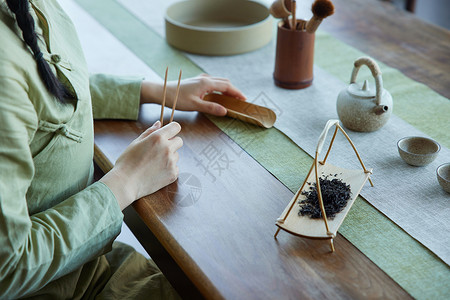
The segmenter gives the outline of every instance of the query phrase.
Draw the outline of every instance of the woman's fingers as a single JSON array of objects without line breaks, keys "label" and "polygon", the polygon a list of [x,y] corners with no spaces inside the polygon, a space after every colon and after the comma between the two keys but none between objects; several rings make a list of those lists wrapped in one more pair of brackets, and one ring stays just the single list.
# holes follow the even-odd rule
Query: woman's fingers
[{"label": "woman's fingers", "polygon": [[129,145],[117,160],[113,170],[103,177],[102,181],[110,187],[122,208],[127,206],[137,199],[152,193],[173,182],[177,179],[179,172],[177,164],[179,157],[177,150],[183,145],[182,139],[176,135],[181,131],[181,127],[178,123],[173,122],[161,128],[161,123],[157,121],[134,141]]},{"label": "woman's fingers", "polygon": [[181,126],[179,123],[175,122],[171,122],[159,130],[159,131],[162,135],[164,137],[168,139],[170,139],[176,136],[181,130]]},{"label": "woman's fingers", "polygon": [[198,98],[197,101],[197,110],[201,112],[206,113],[217,116],[225,116],[227,113],[227,109],[218,103],[206,101],[202,99]]},{"label": "woman's fingers", "polygon": [[213,91],[220,92],[226,95],[234,97],[241,100],[245,100],[246,98],[239,89],[236,88],[229,80],[225,78],[215,77],[211,77],[203,76],[207,81],[206,85],[208,86],[208,91]]},{"label": "woman's fingers", "polygon": [[175,122],[172,122],[159,129],[154,131],[154,134],[159,135],[163,140],[167,140],[171,139],[177,135],[181,130],[181,127],[179,123]]},{"label": "woman's fingers", "polygon": [[172,161],[174,170],[176,167],[177,169],[177,164],[179,160],[179,154],[178,152],[174,152],[172,155]]},{"label": "woman's fingers", "polygon": [[157,130],[161,127],[161,124],[159,120],[158,120],[150,127],[143,132],[137,139],[137,140],[141,140],[145,138]]},{"label": "woman's fingers", "polygon": [[170,147],[171,151],[174,152],[175,152],[183,146],[183,140],[179,137],[177,136],[169,140],[171,142]]}]

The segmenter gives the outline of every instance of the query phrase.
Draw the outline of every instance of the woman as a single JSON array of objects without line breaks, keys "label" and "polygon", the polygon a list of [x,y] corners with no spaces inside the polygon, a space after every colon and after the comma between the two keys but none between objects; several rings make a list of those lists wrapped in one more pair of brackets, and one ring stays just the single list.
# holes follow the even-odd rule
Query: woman
[{"label": "woman", "polygon": [[[163,127],[157,122],[131,143],[117,161],[115,167],[98,182],[92,184],[93,132],[92,118],[112,118],[137,119],[139,103],[159,103],[163,84],[101,75],[89,77],[79,42],[71,22],[55,0],[0,0],[0,34],[2,42],[0,48],[0,298],[32,297],[37,298],[140,298],[178,298],[176,294],[152,262],[123,247],[111,248],[112,242],[120,230],[123,216],[121,211],[138,198],[152,193],[176,180],[178,173],[177,162],[182,140],[177,135],[180,131],[180,125],[174,122]],[[243,99],[243,95],[226,80],[203,75],[182,82],[178,108],[184,110],[195,110],[223,116],[226,112],[222,106],[200,100],[205,93],[218,91]],[[171,106],[176,84],[172,82],[168,86],[168,106]]]}]

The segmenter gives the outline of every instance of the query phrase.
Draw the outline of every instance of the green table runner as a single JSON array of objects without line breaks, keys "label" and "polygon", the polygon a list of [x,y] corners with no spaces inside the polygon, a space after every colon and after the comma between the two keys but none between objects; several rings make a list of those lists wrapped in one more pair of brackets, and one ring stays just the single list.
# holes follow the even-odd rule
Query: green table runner
[{"label": "green table runner", "polygon": [[[362,198],[358,198],[339,232],[349,240],[367,256],[412,295],[417,298],[438,298],[450,295],[450,268],[428,250],[379,212]],[[76,0],[87,11],[158,74],[163,74],[166,66],[182,67],[186,76],[195,76],[203,71],[178,51],[171,48],[166,44],[165,40],[144,24],[114,0],[100,0],[96,1]],[[299,188],[312,162],[312,158],[276,129],[265,130],[254,127],[248,135],[238,134],[229,126],[231,121],[224,118],[210,118],[213,122],[228,134],[264,167],[294,192]],[[417,97],[413,99],[402,99],[397,96],[395,113],[400,117],[424,132],[442,142],[443,146],[450,147],[447,131],[443,128],[435,128],[422,118],[423,110],[427,109],[436,116],[444,118],[447,112],[442,107],[448,107],[448,100],[438,95],[426,87],[407,78],[398,71],[391,69],[386,73],[387,66],[381,65],[386,84],[386,88],[392,92],[401,93],[398,89],[405,87],[405,80],[407,80],[407,88],[415,88]],[[353,58],[363,54],[359,51],[344,44],[325,33],[319,33],[316,37],[316,64],[344,81],[348,81]],[[333,49],[334,53],[332,57],[320,52],[325,49]],[[233,126],[247,126],[238,122],[233,122]],[[282,157],[278,156],[280,152],[287,153]],[[248,143],[250,137],[252,142]]]}]

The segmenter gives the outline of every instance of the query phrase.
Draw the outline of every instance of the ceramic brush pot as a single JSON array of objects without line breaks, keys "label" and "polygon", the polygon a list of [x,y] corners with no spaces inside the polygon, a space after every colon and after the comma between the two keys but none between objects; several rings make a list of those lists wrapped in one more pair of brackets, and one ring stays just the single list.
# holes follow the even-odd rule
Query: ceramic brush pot
[{"label": "ceramic brush pot", "polygon": [[273,75],[274,81],[277,86],[287,89],[300,89],[305,88],[311,85],[313,80],[314,43],[315,39],[315,35],[313,32],[312,34],[300,29],[304,27],[305,21],[301,20],[297,20],[296,30],[290,29],[288,24],[283,21],[278,22],[276,51],[275,62],[275,69]]}]

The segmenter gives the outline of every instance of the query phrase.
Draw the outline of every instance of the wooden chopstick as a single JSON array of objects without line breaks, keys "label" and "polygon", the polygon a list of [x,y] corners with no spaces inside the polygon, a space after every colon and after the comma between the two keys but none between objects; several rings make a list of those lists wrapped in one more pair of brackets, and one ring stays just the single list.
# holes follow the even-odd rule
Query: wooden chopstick
[{"label": "wooden chopstick", "polygon": [[168,73],[168,68],[167,66],[165,73],[164,85],[163,90],[163,99],[161,107],[161,112],[160,119],[161,127],[163,126],[163,122],[164,110],[166,98],[167,79]]},{"label": "wooden chopstick", "polygon": [[294,32],[296,29],[296,0],[292,0],[291,2],[291,6],[292,22],[292,26],[291,28]]},{"label": "wooden chopstick", "polygon": [[176,94],[173,105],[172,110],[172,112],[169,123],[171,123],[173,120],[174,113],[176,108],[177,100],[179,95],[180,85],[181,78],[182,74],[182,70],[180,68],[180,71],[178,81],[177,87]]}]

